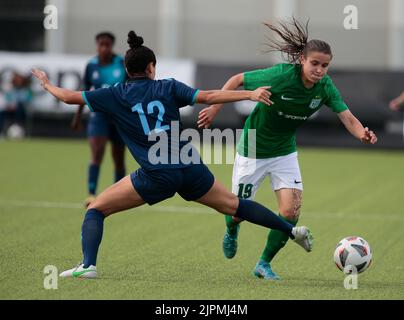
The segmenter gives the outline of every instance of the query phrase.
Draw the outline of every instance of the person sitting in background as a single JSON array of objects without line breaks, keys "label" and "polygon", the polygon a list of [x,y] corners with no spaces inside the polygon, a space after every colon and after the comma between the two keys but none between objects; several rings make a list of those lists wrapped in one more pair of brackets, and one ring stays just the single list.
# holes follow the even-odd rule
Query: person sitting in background
[{"label": "person sitting in background", "polygon": [[404,92],[402,92],[399,96],[394,99],[390,101],[389,106],[391,110],[396,111],[397,111],[403,106],[404,102]]},{"label": "person sitting in background", "polygon": [[19,127],[24,131],[25,124],[26,118],[26,109],[32,99],[32,92],[30,86],[30,77],[24,75],[14,71],[11,81],[11,88],[5,92],[5,108],[2,110],[0,110],[0,133],[2,132],[4,127],[6,118],[10,118],[10,128],[15,125]]}]

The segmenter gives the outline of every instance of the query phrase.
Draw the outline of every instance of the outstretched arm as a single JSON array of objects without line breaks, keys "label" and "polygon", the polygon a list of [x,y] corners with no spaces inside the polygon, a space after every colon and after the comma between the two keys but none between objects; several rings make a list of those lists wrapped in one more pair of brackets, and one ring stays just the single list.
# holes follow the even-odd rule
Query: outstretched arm
[{"label": "outstretched arm", "polygon": [[199,103],[208,104],[220,104],[229,102],[233,102],[245,100],[249,100],[254,101],[261,102],[265,104],[270,105],[272,101],[269,100],[270,94],[268,85],[257,89],[253,91],[241,90],[217,90],[199,91],[196,98],[195,102]]},{"label": "outstretched arm", "polygon": [[[208,128],[217,114],[223,107],[223,103],[216,103],[200,111],[197,124],[199,128]],[[231,77],[225,84],[222,88],[222,90],[235,90],[244,84],[244,73],[240,73]],[[269,98],[272,94],[268,90],[271,87],[267,87],[268,96],[268,102],[267,105],[274,104]]]},{"label": "outstretched arm", "polygon": [[352,114],[350,110],[346,110],[338,114],[339,118],[346,128],[352,135],[360,140],[364,143],[368,143],[375,144],[377,141],[377,137],[373,131],[369,130],[368,126],[364,128],[360,121]]},{"label": "outstretched arm", "polygon": [[41,81],[41,86],[47,91],[57,98],[57,99],[62,101],[67,104],[77,104],[84,105],[85,102],[82,96],[82,91],[74,91],[54,86],[50,82],[45,72],[39,69],[33,69],[32,74]]},{"label": "outstretched arm", "polygon": [[[226,82],[222,88],[222,90],[235,90],[242,86],[244,82],[244,73],[240,73],[233,76]],[[219,112],[223,106],[223,104],[215,104],[211,106],[212,108],[217,110],[217,112]]]}]

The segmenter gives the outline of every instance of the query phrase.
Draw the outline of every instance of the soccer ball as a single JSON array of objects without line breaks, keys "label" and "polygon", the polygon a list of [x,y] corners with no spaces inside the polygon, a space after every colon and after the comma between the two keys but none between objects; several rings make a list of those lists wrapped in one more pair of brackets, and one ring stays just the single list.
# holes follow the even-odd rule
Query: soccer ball
[{"label": "soccer ball", "polygon": [[334,254],[334,260],[337,267],[342,271],[347,274],[356,273],[361,273],[367,269],[370,265],[372,260],[372,254],[371,249],[367,241],[360,237],[354,236],[350,236],[352,237],[347,237],[341,240],[336,247]]},{"label": "soccer ball", "polygon": [[24,128],[17,124],[13,124],[8,128],[7,133],[7,137],[11,139],[20,139],[24,138],[25,134],[25,132]]}]

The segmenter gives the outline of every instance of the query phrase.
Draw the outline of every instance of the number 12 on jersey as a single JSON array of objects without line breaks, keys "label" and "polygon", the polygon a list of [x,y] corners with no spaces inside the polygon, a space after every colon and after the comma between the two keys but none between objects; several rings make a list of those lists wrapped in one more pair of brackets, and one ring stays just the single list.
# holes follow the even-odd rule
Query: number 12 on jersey
[{"label": "number 12 on jersey", "polygon": [[138,113],[143,130],[145,134],[146,135],[150,135],[152,133],[158,133],[164,131],[166,131],[170,129],[169,125],[160,126],[163,120],[163,117],[165,113],[165,109],[163,104],[160,101],[156,100],[155,101],[151,101],[147,106],[147,114],[152,114],[154,113],[154,109],[157,108],[158,112],[157,119],[155,126],[156,127],[152,130],[151,131],[148,123],[147,118],[143,109],[142,103],[137,103],[131,110]]}]

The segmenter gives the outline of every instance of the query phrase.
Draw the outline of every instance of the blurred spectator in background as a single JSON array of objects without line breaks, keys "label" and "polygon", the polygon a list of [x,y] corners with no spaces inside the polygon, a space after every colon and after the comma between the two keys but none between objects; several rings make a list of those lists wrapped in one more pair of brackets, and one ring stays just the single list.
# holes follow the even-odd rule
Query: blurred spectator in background
[{"label": "blurred spectator in background", "polygon": [[[124,155],[125,145],[117,130],[111,120],[107,115],[100,112],[91,112],[87,128],[87,134],[91,152],[91,157],[87,175],[87,184],[88,196],[85,201],[85,208],[95,199],[101,165],[108,140],[111,140],[111,151],[114,164],[114,181],[116,182],[122,179],[126,174]],[[118,83],[122,83],[126,81],[127,77],[123,58],[115,53],[113,49],[115,42],[115,36],[110,32],[100,32],[95,37],[97,52],[97,56],[93,57],[87,64],[84,76],[84,90],[96,89],[108,87]],[[79,106],[72,122],[72,128],[75,130],[80,130],[81,124],[81,115],[83,110],[83,106]]]},{"label": "blurred spectator in background", "polygon": [[392,100],[390,102],[389,106],[391,110],[396,111],[400,109],[404,104],[404,92],[402,92],[399,96]]},{"label": "blurred spectator in background", "polygon": [[[11,79],[11,88],[4,93],[4,106],[0,107],[0,134],[4,134],[7,129],[7,136],[14,137],[14,136],[19,137],[24,136],[25,132],[26,118],[26,110],[32,99],[32,92],[30,86],[30,76],[26,76],[20,73],[14,72]],[[10,123],[6,126],[6,120]]]}]

